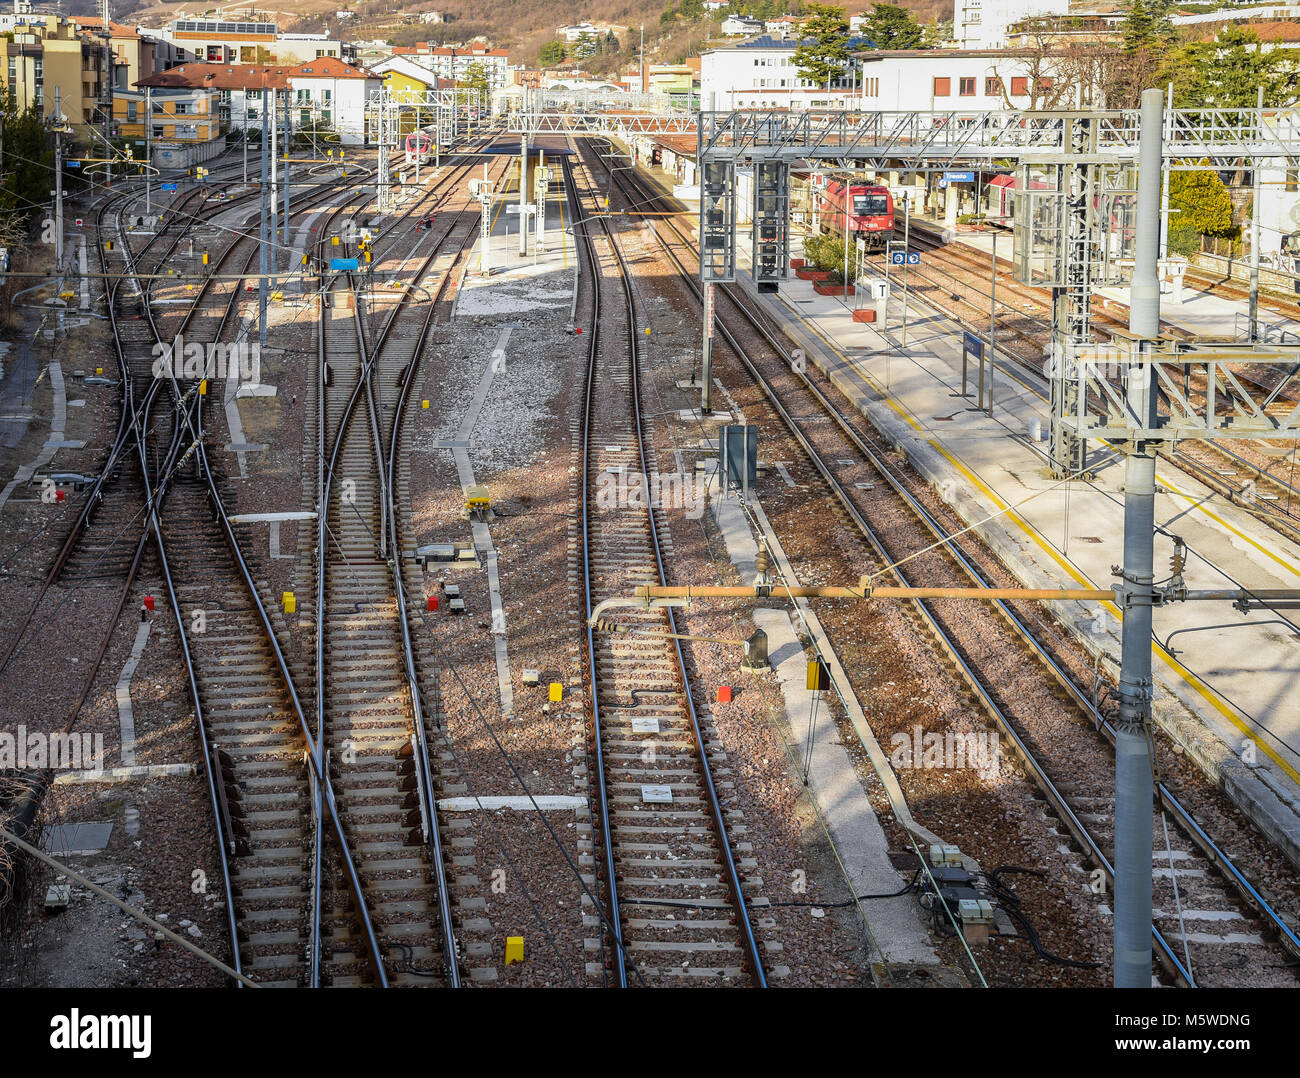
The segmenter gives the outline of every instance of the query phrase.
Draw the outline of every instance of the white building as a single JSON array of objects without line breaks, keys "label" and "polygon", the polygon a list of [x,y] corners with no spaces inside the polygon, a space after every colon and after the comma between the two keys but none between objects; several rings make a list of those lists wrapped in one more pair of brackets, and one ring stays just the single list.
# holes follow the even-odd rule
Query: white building
[{"label": "white building", "polygon": [[293,126],[304,126],[317,120],[333,128],[344,145],[360,145],[367,142],[367,108],[369,101],[379,93],[384,81],[380,76],[331,57],[304,62],[289,70],[288,79]]},{"label": "white building", "polygon": [[366,104],[381,88],[384,82],[375,72],[368,72],[329,56],[291,66],[266,67],[257,65],[186,63],[139,81],[139,87],[216,91],[221,126],[236,129],[261,129],[264,112],[275,98],[275,120],[282,125],[287,93],[291,127],[297,128],[318,122],[333,127],[344,144],[355,145],[366,142]]},{"label": "white building", "polygon": [[1011,24],[1029,17],[1043,15],[1066,14],[1069,10],[1069,0],[954,0],[953,39],[959,49],[996,49],[1005,47],[1008,39],[1007,30]]},{"label": "white building", "polygon": [[437,11],[430,11],[419,14],[419,22],[427,24],[440,24],[444,22],[444,13]]},{"label": "white building", "polygon": [[701,86],[702,108],[723,110],[749,108],[797,109],[814,108],[855,108],[886,111],[934,110],[987,112],[1013,105],[1029,106],[1032,93],[1025,67],[1027,53],[1007,50],[884,50],[859,53],[846,77],[825,88],[800,77],[793,58],[798,42],[761,39],[706,52],[702,59]]},{"label": "white building", "polygon": [[741,15],[731,15],[721,22],[721,33],[725,36],[746,36],[761,33],[763,29],[763,24],[760,20]]},{"label": "white building", "polygon": [[575,43],[585,34],[595,37],[600,31],[594,24],[586,21],[580,23],[556,28],[556,35],[567,43]]},{"label": "white building", "polygon": [[456,48],[429,44],[419,46],[395,47],[392,54],[414,62],[441,78],[456,81],[464,80],[473,68],[481,67],[485,73],[491,90],[500,89],[511,83],[508,50],[484,47]]}]

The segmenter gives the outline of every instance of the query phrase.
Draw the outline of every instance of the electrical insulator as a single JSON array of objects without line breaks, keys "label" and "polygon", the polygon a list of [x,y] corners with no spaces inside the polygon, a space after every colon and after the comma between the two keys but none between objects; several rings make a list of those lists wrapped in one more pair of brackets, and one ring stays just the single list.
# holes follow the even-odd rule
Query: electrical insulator
[{"label": "electrical insulator", "polygon": [[765,541],[760,541],[756,558],[756,571],[760,581],[765,581],[768,572],[770,567],[770,556]]},{"label": "electrical insulator", "polygon": [[1172,575],[1180,578],[1185,568],[1186,558],[1186,548],[1184,542],[1179,538],[1175,537],[1174,542],[1174,550],[1170,560],[1170,566]]}]

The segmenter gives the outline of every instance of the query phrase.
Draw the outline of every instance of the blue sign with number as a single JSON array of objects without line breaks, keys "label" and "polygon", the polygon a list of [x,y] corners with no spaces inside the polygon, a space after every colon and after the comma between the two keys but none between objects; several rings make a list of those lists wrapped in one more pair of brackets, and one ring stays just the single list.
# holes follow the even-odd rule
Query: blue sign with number
[{"label": "blue sign with number", "polygon": [[331,271],[342,272],[357,271],[359,266],[359,260],[356,258],[332,258],[330,264]]},{"label": "blue sign with number", "polygon": [[174,191],[178,190],[178,185],[175,183],[164,183],[159,186],[162,191]]},{"label": "blue sign with number", "polygon": [[906,253],[902,251],[891,252],[890,259],[891,263],[895,265],[904,265],[906,260]]},{"label": "blue sign with number", "polygon": [[943,174],[943,179],[951,183],[967,183],[974,182],[975,174],[973,171],[948,171]]},{"label": "blue sign with number", "polygon": [[977,359],[982,359],[983,353],[983,343],[978,336],[968,331],[964,332],[963,344],[965,353]]},{"label": "blue sign with number", "polygon": [[919,265],[921,261],[921,257],[919,253],[913,252],[907,252],[907,265]]},{"label": "blue sign with number", "polygon": [[82,168],[82,162],[78,160],[70,160],[66,162],[66,166],[71,169],[74,168]]}]

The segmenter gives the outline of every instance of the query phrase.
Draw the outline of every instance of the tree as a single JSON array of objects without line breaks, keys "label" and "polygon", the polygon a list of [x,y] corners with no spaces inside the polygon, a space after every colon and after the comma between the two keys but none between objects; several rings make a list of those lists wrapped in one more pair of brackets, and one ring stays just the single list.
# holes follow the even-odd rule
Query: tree
[{"label": "tree", "polygon": [[862,30],[874,49],[919,49],[928,47],[925,31],[913,13],[905,8],[887,3],[875,3]]},{"label": "tree", "polygon": [[1300,70],[1286,50],[1266,45],[1254,31],[1235,26],[1227,26],[1211,41],[1190,43],[1180,51],[1176,67],[1175,104],[1179,107],[1252,108],[1256,105],[1258,88],[1264,87],[1264,105],[1277,107],[1293,104],[1300,93]]},{"label": "tree", "polygon": [[575,44],[574,53],[575,58],[580,59],[586,59],[595,53],[596,49],[596,43],[591,34],[584,31],[579,36]]},{"label": "tree", "polygon": [[1241,229],[1233,223],[1233,207],[1229,191],[1216,172],[1205,169],[1193,171],[1172,171],[1169,176],[1169,246],[1178,253],[1193,254],[1201,249],[1203,237],[1237,239]]},{"label": "tree", "polygon": [[457,89],[476,93],[481,96],[488,94],[491,90],[491,82],[486,65],[476,62],[466,66],[462,77],[456,81]]},{"label": "tree", "polygon": [[551,40],[542,45],[539,55],[539,63],[544,66],[553,66],[562,62],[565,57],[565,51],[564,44],[558,40]]},{"label": "tree", "polygon": [[48,203],[54,179],[54,157],[41,106],[34,104],[20,110],[12,93],[4,110],[3,187],[0,191],[0,210],[7,210],[25,219],[38,207]]},{"label": "tree", "polygon": [[826,86],[834,79],[842,78],[849,61],[848,36],[849,25],[842,8],[819,4],[810,4],[807,9],[809,16],[802,29],[806,41],[795,50],[793,59],[800,76],[819,86]]}]

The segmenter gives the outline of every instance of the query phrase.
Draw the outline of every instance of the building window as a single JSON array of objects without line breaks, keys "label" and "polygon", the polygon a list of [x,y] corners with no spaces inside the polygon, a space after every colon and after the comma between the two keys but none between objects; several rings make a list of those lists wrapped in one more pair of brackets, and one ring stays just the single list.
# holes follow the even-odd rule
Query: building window
[{"label": "building window", "polygon": [[950,96],[951,91],[950,87],[951,79],[946,77],[942,78],[936,76],[933,80],[933,96],[938,97],[943,97]]},{"label": "building window", "polygon": [[8,61],[8,79],[11,84],[17,81],[16,58],[10,57]]},{"label": "building window", "polygon": [[137,102],[133,101],[127,101],[127,121],[133,123],[137,121]]},{"label": "building window", "polygon": [[1044,92],[1052,89],[1054,85],[1054,79],[1051,77],[1040,77],[1037,84],[1039,92]]},{"label": "building window", "polygon": [[1028,77],[1013,77],[1011,80],[1011,92],[1012,96],[1024,96],[1028,95]]},{"label": "building window", "polygon": [[997,77],[990,77],[985,79],[985,96],[996,97],[1001,97],[1003,93],[1003,83],[1001,78]]},{"label": "building window", "polygon": [[866,77],[863,81],[863,96],[871,97],[875,97],[879,96],[879,77]]},{"label": "building window", "polygon": [[959,79],[959,96],[975,96],[976,92],[976,79],[973,77],[963,77]]},{"label": "building window", "polygon": [[161,125],[156,124],[151,125],[152,137],[156,138],[160,138],[164,137],[164,127]]}]

